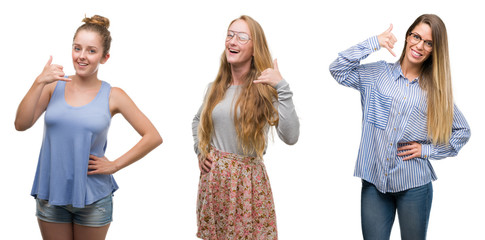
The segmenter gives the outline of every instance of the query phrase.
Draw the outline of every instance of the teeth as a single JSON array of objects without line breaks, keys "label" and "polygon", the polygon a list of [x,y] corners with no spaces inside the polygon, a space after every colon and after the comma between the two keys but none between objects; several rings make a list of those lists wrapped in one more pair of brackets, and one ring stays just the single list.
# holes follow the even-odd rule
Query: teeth
[{"label": "teeth", "polygon": [[412,51],[413,55],[417,56],[418,57],[422,56],[423,55],[413,50]]},{"label": "teeth", "polygon": [[79,63],[79,65],[83,66],[87,66],[87,64],[83,63]]},{"label": "teeth", "polygon": [[238,53],[239,51],[231,49],[228,50],[232,53]]}]

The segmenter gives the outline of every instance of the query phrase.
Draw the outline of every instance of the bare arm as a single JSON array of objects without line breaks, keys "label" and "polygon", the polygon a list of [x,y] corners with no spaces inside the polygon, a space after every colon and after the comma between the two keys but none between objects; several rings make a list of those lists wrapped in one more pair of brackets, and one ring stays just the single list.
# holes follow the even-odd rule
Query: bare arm
[{"label": "bare arm", "polygon": [[34,125],[34,124],[46,109],[53,91],[56,85],[55,83],[60,80],[65,81],[71,81],[71,79],[64,77],[63,66],[52,64],[52,55],[40,75],[35,80],[32,86],[22,100],[17,110],[15,122],[15,126],[16,130],[21,131],[27,130]]},{"label": "bare arm", "polygon": [[110,101],[110,110],[113,116],[120,112],[123,116],[142,137],[138,143],[127,152],[114,161],[110,161],[105,157],[98,157],[90,154],[89,168],[88,175],[97,174],[112,174],[139,160],[155,148],[160,145],[163,141],[157,130],[147,117],[142,113],[131,99],[122,89],[113,87],[111,90]]}]

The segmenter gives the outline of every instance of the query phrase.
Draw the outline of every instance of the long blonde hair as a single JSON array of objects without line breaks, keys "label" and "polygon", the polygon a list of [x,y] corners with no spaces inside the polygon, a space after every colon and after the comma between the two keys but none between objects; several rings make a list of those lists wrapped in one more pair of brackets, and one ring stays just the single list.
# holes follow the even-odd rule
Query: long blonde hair
[{"label": "long blonde hair", "polygon": [[[430,57],[422,64],[419,84],[427,93],[427,119],[428,135],[434,144],[448,144],[451,134],[453,118],[453,99],[451,77],[447,33],[445,25],[441,19],[437,15],[431,14],[423,14],[415,20],[415,21],[409,28],[406,33],[406,39],[414,28],[421,23],[429,25],[432,31],[432,36],[433,48]],[[407,45],[407,41],[400,59],[401,65],[404,59]]]},{"label": "long blonde hair", "polygon": [[[243,20],[248,24],[253,45],[253,54],[249,71],[244,78],[244,83],[240,94],[234,107],[234,122],[238,138],[239,145],[245,154],[256,154],[261,158],[266,145],[266,127],[268,123],[271,127],[278,123],[278,115],[273,103],[277,98],[276,90],[270,86],[263,84],[254,84],[253,80],[257,79],[265,69],[272,67],[272,59],[262,27],[255,20],[248,16],[244,15],[239,18],[234,20],[230,23],[229,28],[236,20]],[[201,114],[200,122],[198,128],[198,134],[199,142],[198,147],[202,155],[206,156],[209,151],[210,143],[213,132],[212,112],[215,107],[224,97],[225,93],[232,81],[231,66],[227,61],[225,52],[222,53],[218,75],[208,91]]]}]

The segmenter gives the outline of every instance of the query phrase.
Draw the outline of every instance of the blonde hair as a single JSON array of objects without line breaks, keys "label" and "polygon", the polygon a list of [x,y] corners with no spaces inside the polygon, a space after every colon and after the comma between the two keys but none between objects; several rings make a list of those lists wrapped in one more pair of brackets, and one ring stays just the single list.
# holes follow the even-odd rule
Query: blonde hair
[{"label": "blonde hair", "polygon": [[[244,78],[244,83],[240,94],[234,106],[234,122],[238,138],[238,143],[244,154],[251,154],[255,153],[261,158],[266,145],[266,130],[267,124],[274,127],[278,122],[278,117],[277,110],[272,103],[277,97],[276,90],[270,86],[263,84],[254,84],[253,80],[257,79],[265,69],[272,67],[272,59],[262,27],[255,20],[248,16],[244,15],[239,18],[234,20],[230,23],[229,28],[236,20],[242,20],[246,22],[250,29],[251,41],[253,41],[253,54],[249,71]],[[208,91],[204,104],[198,129],[198,134],[199,142],[198,147],[202,155],[206,156],[209,151],[211,138],[213,131],[212,112],[214,108],[224,97],[226,91],[232,82],[231,67],[226,58],[225,52],[222,53],[218,75]]]},{"label": "blonde hair", "polygon": [[110,25],[109,19],[102,16],[96,15],[92,16],[94,17],[88,18],[86,17],[81,21],[85,23],[82,25],[77,29],[73,38],[73,40],[75,39],[79,31],[83,30],[92,31],[97,33],[101,36],[102,40],[103,52],[103,57],[105,57],[109,52],[112,39],[110,33],[108,29]]},{"label": "blonde hair", "polygon": [[[446,27],[442,20],[437,15],[431,14],[423,14],[415,20],[415,21],[409,28],[406,33],[406,39],[414,28],[421,23],[429,25],[432,31],[432,36],[433,48],[430,57],[422,64],[419,84],[427,93],[427,119],[428,135],[434,144],[448,144],[451,135],[453,118],[453,99],[448,44]],[[400,62],[402,63],[405,56],[407,41],[401,55]]]}]

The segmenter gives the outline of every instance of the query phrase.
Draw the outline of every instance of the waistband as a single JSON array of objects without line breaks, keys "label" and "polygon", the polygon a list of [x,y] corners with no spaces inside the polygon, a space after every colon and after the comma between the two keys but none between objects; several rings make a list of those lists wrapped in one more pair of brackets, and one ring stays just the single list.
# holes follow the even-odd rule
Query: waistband
[{"label": "waistband", "polygon": [[209,155],[210,154],[213,158],[219,159],[221,158],[226,159],[233,160],[247,164],[259,164],[263,162],[263,160],[262,159],[258,157],[246,156],[233,153],[224,152],[215,148],[216,147],[211,146]]}]

